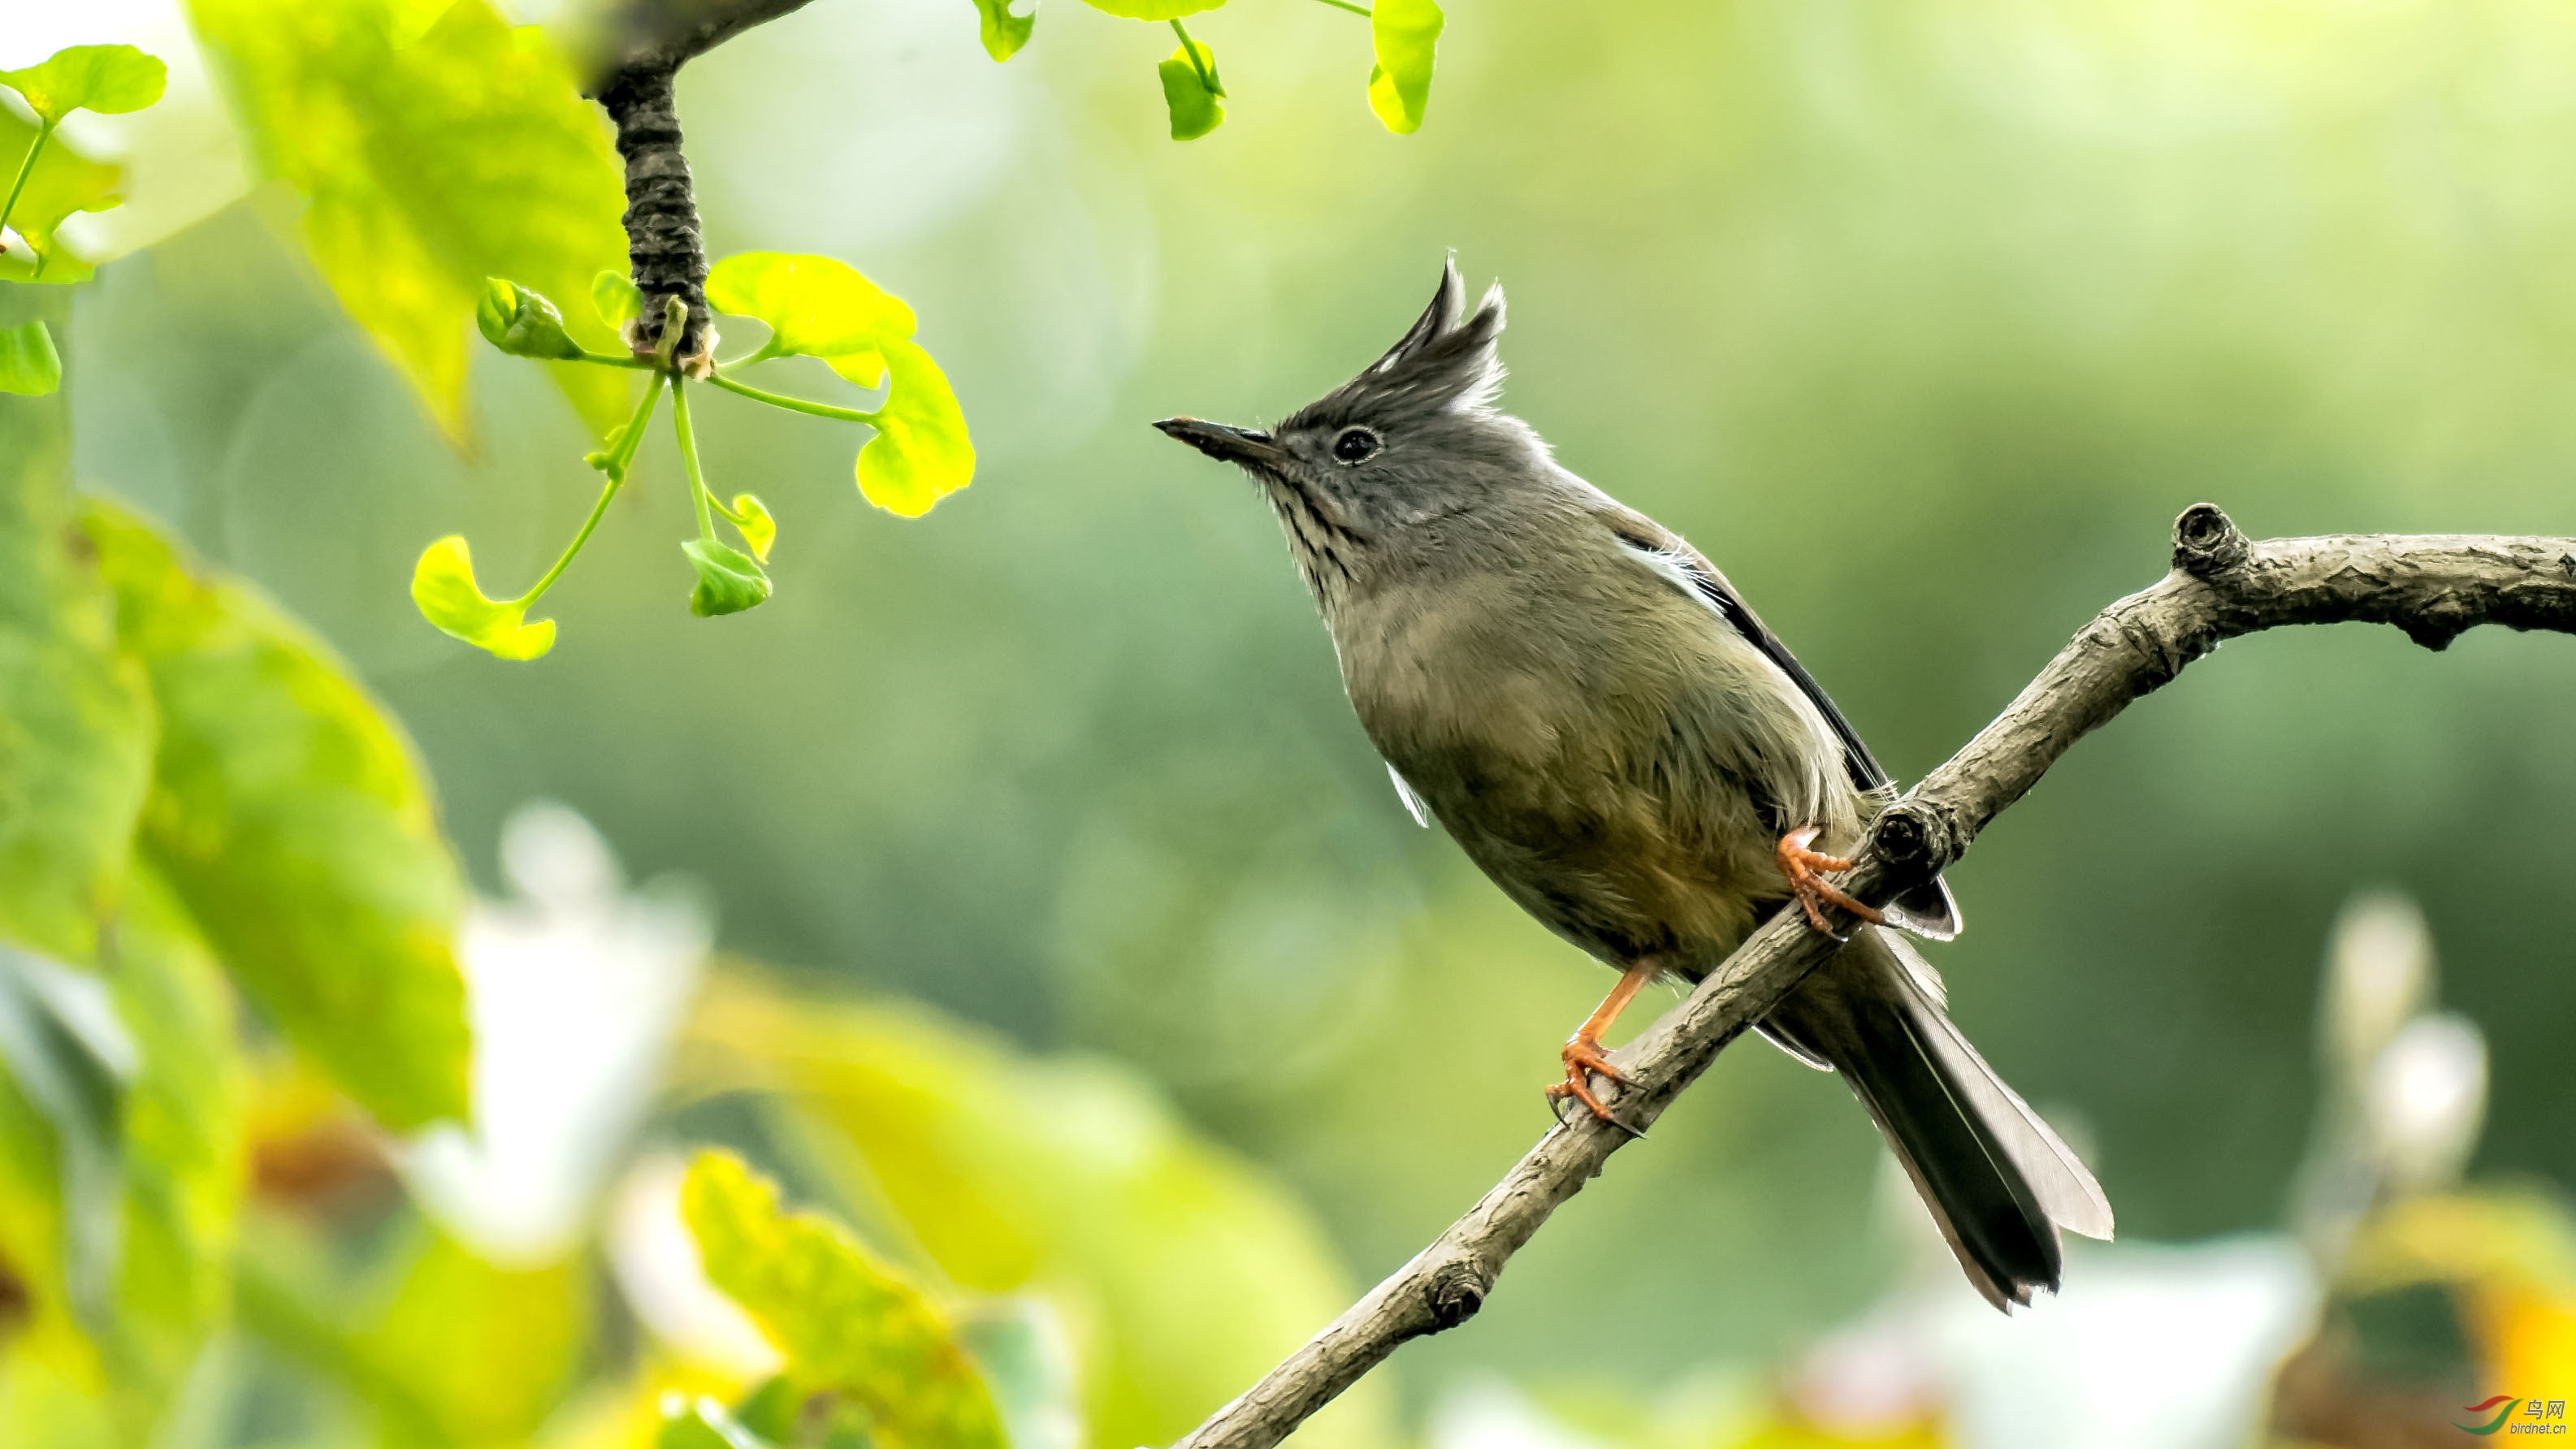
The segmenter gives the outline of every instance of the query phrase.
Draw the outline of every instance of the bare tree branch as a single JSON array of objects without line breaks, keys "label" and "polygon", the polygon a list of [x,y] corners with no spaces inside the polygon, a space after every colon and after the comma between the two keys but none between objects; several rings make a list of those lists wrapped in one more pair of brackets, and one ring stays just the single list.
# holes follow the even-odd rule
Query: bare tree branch
[{"label": "bare tree branch", "polygon": [[[1991,725],[1875,821],[1845,888],[1876,904],[1955,861],[1984,826],[2028,791],[2074,742],[2229,638],[2284,625],[2361,621],[2392,624],[2433,650],[2480,623],[2576,633],[2576,539],[2445,536],[2348,536],[2249,542],[2216,506],[2197,504],[2176,522],[2173,572],[2151,588],[2113,603],[2084,628]],[[1455,1327],[1477,1312],[1510,1256],[1630,1138],[1580,1112],[1548,1132],[1463,1218],[1260,1381],[1180,1441],[1178,1449],[1269,1449],[1409,1339]],[[1644,1128],[1728,1045],[1827,955],[1831,944],[1787,908],[1762,927],[1673,1011],[1612,1057],[1635,1080],[1613,1099],[1621,1116]]]}]

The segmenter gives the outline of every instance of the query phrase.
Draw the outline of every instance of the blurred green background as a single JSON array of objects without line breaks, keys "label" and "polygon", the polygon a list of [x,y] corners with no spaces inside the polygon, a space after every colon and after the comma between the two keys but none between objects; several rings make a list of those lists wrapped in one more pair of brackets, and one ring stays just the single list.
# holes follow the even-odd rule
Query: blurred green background
[{"label": "blurred green background", "polygon": [[[1268,1167],[1316,1207],[1358,1279],[1391,1271],[1484,1189],[1541,1130],[1557,1044],[1608,983],[1406,817],[1340,695],[1331,648],[1249,487],[1144,426],[1176,411],[1251,423],[1281,416],[1371,360],[1419,309],[1445,252],[1511,292],[1507,398],[1573,469],[1687,534],[1733,575],[1905,780],[1964,743],[2095,609],[2161,575],[2172,515],[2207,497],[2256,535],[2385,530],[2576,534],[2576,17],[2549,3],[1551,3],[1463,0],[1453,7],[1427,126],[1393,138],[1360,105],[1347,19],[1310,5],[1234,5],[1193,28],[1222,57],[1232,115],[1204,141],[1167,141],[1143,32],[1063,4],[1009,68],[981,55],[965,0],[823,0],[692,65],[679,92],[713,253],[760,247],[842,255],[914,306],[976,429],[976,485],[907,525],[853,496],[847,429],[710,396],[699,421],[717,487],[758,489],[782,523],[772,604],[715,622],[686,614],[685,495],[664,437],[550,610],[562,642],[539,664],[495,662],[423,624],[404,591],[422,545],[464,530],[489,577],[532,577],[589,506],[584,434],[536,369],[481,355],[472,450],[460,457],[300,259],[282,193],[259,192],[100,272],[72,335],[80,479],[149,509],[320,629],[415,733],[469,866],[489,892],[501,819],[535,795],[581,810],[639,874],[686,873],[717,903],[721,944],[836,984],[919,997],[1039,1048],[1106,1052],[1156,1079],[1198,1126]],[[1938,954],[1958,1019],[2015,1086],[2083,1140],[2129,1236],[2173,1241],[2278,1223],[2310,1118],[2314,964],[2336,906],[2367,884],[2411,891],[2443,946],[2446,999],[2488,1032],[2495,1100],[2476,1171],[2574,1184],[2576,961],[2566,938],[2576,647],[2482,630],[2435,658],[2389,631],[2351,628],[2238,641],[2080,747],[1953,872],[1972,931]],[[1409,1405],[1483,1368],[1647,1387],[1718,1355],[1763,1353],[1852,1312],[1894,1269],[1873,1194],[1881,1147],[1839,1083],[1745,1047],[1525,1250],[1473,1325],[1399,1356]]]}]

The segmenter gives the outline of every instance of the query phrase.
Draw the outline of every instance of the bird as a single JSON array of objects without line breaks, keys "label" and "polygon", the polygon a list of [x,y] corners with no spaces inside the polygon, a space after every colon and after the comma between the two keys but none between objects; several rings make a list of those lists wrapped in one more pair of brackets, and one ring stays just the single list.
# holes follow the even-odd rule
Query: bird
[{"label": "bird", "polygon": [[[1495,886],[1559,937],[1622,974],[1616,986],[1563,1046],[1553,1105],[1618,1123],[1596,1080],[1625,1081],[1603,1037],[1639,990],[1660,977],[1695,983],[1790,902],[1841,944],[1756,1026],[1802,1063],[1840,1074],[1873,1119],[1976,1291],[2006,1313],[2061,1285],[2062,1229],[2108,1240],[2114,1215],[2093,1174],[2050,1126],[2005,1084],[1948,1017],[1942,979],[1906,937],[1953,938],[1961,916],[1946,882],[1936,877],[1873,909],[1830,881],[1896,787],[1845,715],[1711,561],[1681,537],[1561,466],[1537,431],[1499,406],[1505,302],[1497,282],[1470,312],[1453,254],[1425,311],[1374,364],[1266,430],[1172,416],[1155,427],[1250,476],[1275,512],[1292,558],[1331,636],[1350,703],[1416,821],[1434,817]],[[1829,906],[1855,919],[1838,935]]]}]

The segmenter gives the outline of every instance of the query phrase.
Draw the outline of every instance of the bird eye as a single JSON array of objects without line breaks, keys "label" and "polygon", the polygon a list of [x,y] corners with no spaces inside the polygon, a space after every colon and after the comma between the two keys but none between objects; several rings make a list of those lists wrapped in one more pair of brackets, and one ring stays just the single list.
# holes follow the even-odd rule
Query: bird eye
[{"label": "bird eye", "polygon": [[1364,427],[1352,427],[1339,434],[1332,446],[1333,457],[1346,464],[1356,464],[1375,454],[1381,448],[1381,440],[1373,431]]}]

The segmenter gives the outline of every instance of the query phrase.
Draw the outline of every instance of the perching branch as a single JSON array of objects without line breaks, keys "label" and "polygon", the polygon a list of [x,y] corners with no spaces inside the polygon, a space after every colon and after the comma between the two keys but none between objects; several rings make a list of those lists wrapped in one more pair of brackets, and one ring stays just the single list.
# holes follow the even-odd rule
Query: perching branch
[{"label": "perching branch", "polygon": [[810,0],[628,0],[591,19],[585,49],[593,56],[589,93],[617,123],[617,148],[625,162],[628,205],[622,220],[629,237],[631,276],[644,304],[626,339],[638,357],[655,356],[662,340],[666,298],[677,297],[688,309],[674,364],[685,374],[704,378],[712,368],[712,316],[703,292],[707,263],[674,100],[674,79],[681,65],[744,30],[796,11]]},{"label": "perching branch", "polygon": [[[1845,889],[1876,904],[1956,861],[1981,829],[2028,791],[2073,743],[2228,638],[2284,625],[2360,621],[2392,624],[2435,651],[2478,623],[2576,633],[2576,539],[2451,536],[2346,536],[2249,542],[2216,506],[2196,504],[2176,522],[2173,572],[2153,587],[2112,604],[2082,630],[1992,724],[1874,821]],[[1175,1449],[1269,1449],[1409,1339],[1455,1327],[1477,1312],[1510,1256],[1630,1138],[1580,1112],[1551,1130],[1463,1218],[1245,1393],[1213,1414]],[[1671,1012],[1611,1057],[1635,1079],[1609,1099],[1628,1122],[1647,1127],[1727,1045],[1783,998],[1832,948],[1792,907],[1775,915]]]}]

